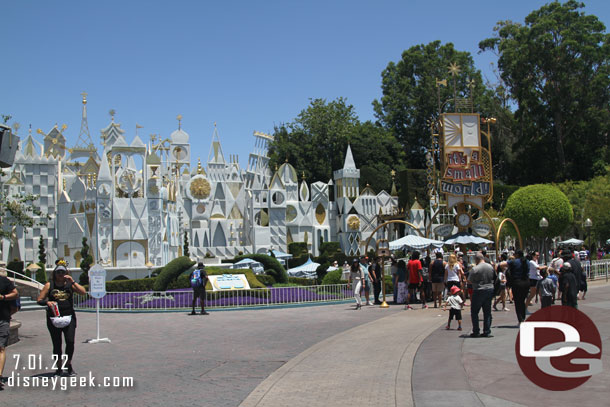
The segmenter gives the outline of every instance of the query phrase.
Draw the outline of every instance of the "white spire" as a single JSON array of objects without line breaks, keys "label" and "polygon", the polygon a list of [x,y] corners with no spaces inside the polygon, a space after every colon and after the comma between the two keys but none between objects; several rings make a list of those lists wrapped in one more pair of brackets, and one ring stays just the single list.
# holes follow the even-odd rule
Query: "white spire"
[{"label": "white spire", "polygon": [[344,165],[343,169],[356,169],[355,163],[353,157],[351,149],[351,147],[348,143],[348,146],[345,158]]},{"label": "white spire", "polygon": [[101,181],[112,181],[112,179],[108,162],[106,149],[104,152],[101,160],[101,164],[97,179],[98,183]]}]

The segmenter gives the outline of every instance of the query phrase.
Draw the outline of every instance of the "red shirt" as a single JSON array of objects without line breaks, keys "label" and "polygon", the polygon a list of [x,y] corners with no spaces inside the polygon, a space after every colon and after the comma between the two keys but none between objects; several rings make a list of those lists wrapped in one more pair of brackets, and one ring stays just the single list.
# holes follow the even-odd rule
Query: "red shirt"
[{"label": "red shirt", "polygon": [[423,277],[422,279],[420,272],[419,274],[419,270],[422,270],[422,266],[420,260],[409,260],[407,267],[408,268],[410,277],[409,282],[411,284],[416,284],[422,282],[423,282]]}]

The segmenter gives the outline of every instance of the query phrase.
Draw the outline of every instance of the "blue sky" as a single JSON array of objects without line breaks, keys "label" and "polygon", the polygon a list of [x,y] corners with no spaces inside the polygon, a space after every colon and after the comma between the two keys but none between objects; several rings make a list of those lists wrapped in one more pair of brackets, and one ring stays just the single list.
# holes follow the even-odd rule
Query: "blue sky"
[{"label": "blue sky", "polygon": [[[496,60],[492,53],[477,54],[479,41],[492,35],[495,23],[500,20],[522,21],[527,14],[546,2],[533,0],[479,1],[317,1],[55,1],[1,0],[0,45],[2,56],[0,66],[0,113],[9,114],[21,124],[20,135],[26,137],[28,125],[48,131],[55,123],[68,125],[66,133],[68,148],[75,144],[80,128],[82,91],[88,92],[88,121],[92,138],[98,146],[100,130],[110,122],[109,109],[116,109],[115,120],[123,125],[128,143],[134,138],[136,122],[144,127],[138,133],[145,143],[152,132],[167,138],[177,127],[176,115],[183,115],[182,128],[190,134],[192,161],[207,161],[215,121],[217,125],[225,156],[237,153],[243,168],[254,145],[253,130],[272,133],[274,125],[293,120],[312,98],[334,99],[343,96],[354,106],[361,120],[374,119],[371,101],[381,96],[381,73],[390,61],[397,61],[403,51],[414,45],[432,41],[453,42],[457,49],[471,52],[479,69],[491,79],[489,63]],[[597,15],[606,26],[610,25],[610,6],[607,0],[586,1],[585,13]]]}]

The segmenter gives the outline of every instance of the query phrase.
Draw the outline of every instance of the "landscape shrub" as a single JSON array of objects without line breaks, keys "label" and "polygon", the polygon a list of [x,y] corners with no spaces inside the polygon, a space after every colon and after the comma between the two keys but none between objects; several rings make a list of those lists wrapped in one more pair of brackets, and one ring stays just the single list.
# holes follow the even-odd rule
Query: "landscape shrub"
[{"label": "landscape shrub", "polygon": [[274,280],[273,276],[264,274],[265,275],[255,275],[256,279],[264,285],[267,286],[271,286],[276,283],[275,278]]},{"label": "landscape shrub", "polygon": [[273,257],[267,255],[261,254],[247,254],[235,257],[235,262],[248,258],[260,262],[263,266],[267,274],[273,276],[277,283],[286,283],[288,276],[285,269],[277,259]]},{"label": "landscape shrub", "polygon": [[186,256],[182,256],[175,259],[166,264],[162,269],[157,278],[155,278],[153,289],[155,291],[166,291],[169,285],[174,281],[182,274],[193,266],[196,263]]},{"label": "landscape shrub", "polygon": [[288,282],[302,286],[307,286],[316,285],[316,279],[303,278],[297,277],[288,277]]},{"label": "landscape shrub", "polygon": [[322,280],[322,285],[342,284],[343,282],[341,281],[342,271],[341,269],[338,269],[327,273],[326,274]]}]

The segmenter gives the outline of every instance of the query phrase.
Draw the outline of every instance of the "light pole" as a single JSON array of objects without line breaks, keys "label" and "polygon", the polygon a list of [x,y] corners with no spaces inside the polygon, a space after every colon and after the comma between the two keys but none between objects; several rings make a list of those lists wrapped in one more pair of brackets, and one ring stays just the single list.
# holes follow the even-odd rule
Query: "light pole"
[{"label": "light pole", "polygon": [[377,256],[381,257],[382,261],[381,270],[381,279],[382,287],[383,301],[380,307],[383,308],[390,308],[386,301],[386,295],[385,272],[385,257],[388,257],[390,254],[389,243],[387,239],[377,239],[376,250]]},{"label": "light pole", "polygon": [[587,231],[587,241],[588,241],[587,245],[589,249],[589,253],[591,253],[591,252],[590,231],[592,226],[592,222],[590,218],[587,218],[584,223],[584,226]]},{"label": "light pole", "polygon": [[548,220],[544,217],[542,217],[539,222],[539,227],[542,229],[543,233],[543,246],[542,250],[544,251],[544,255],[543,259],[545,266],[547,262],[547,254],[545,249],[546,235],[546,231],[549,225],[549,224]]}]

